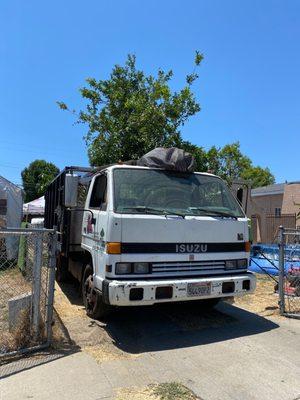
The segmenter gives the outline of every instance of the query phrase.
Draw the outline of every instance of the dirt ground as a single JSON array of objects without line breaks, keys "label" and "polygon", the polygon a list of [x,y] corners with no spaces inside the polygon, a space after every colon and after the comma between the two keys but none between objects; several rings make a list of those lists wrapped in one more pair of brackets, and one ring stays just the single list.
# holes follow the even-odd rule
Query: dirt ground
[{"label": "dirt ground", "polygon": [[278,298],[278,294],[274,290],[275,281],[266,275],[256,274],[257,280],[257,285],[256,290],[254,294],[248,295],[238,298],[236,298],[234,304],[239,307],[262,316],[272,316],[279,315]]},{"label": "dirt ground", "polygon": [[[211,379],[205,374],[205,368],[199,379],[197,367],[189,359],[202,366],[203,356],[211,353],[218,361],[215,365],[205,357],[206,367],[216,372],[216,376],[223,377],[223,352],[227,354],[227,362],[231,362],[232,352],[249,351],[252,367],[261,366],[265,359],[265,355],[254,349],[264,349],[266,344],[281,341],[277,329],[287,320],[278,314],[278,295],[274,293],[274,281],[265,276],[258,275],[256,293],[221,304],[213,310],[205,311],[198,302],[163,304],[147,307],[123,307],[116,311],[104,322],[96,321],[87,317],[79,294],[79,288],[73,283],[60,285],[56,283],[55,302],[55,322],[53,328],[54,340],[53,347],[48,353],[60,355],[60,359],[72,364],[73,357],[81,356],[99,370],[95,375],[95,382],[107,369],[113,378],[107,381],[112,387],[112,400],[198,400],[202,398],[203,386],[210,392]],[[182,379],[182,362],[184,368],[192,368],[194,380]],[[247,383],[244,387],[253,388],[252,377],[245,374]],[[229,382],[232,376],[228,372],[222,383]],[[151,367],[152,363],[158,368],[159,374],[149,372],[157,369]],[[135,379],[135,368],[140,368]],[[246,337],[246,341],[233,339]],[[92,355],[93,360],[84,354]],[[258,335],[261,331],[267,335]],[[262,368],[269,364],[267,360]],[[196,380],[200,386],[195,385]],[[39,357],[35,355],[30,358]]]},{"label": "dirt ground", "polygon": [[[173,327],[176,325],[176,329],[184,331],[191,330],[200,330],[213,327],[220,327],[233,322],[231,317],[217,309],[207,312],[199,312],[199,307],[192,304],[174,305],[163,304],[156,307],[147,308],[147,314],[143,308],[134,309],[130,308],[119,310],[108,321],[104,322],[93,320],[87,317],[80,297],[78,287],[72,283],[60,285],[56,284],[55,301],[55,309],[56,321],[53,328],[54,336],[54,347],[58,349],[64,347],[68,343],[88,353],[99,363],[112,360],[134,358],[139,356],[144,350],[140,341],[140,336],[147,330],[148,318],[152,321],[158,329],[167,329],[168,324]],[[279,316],[278,307],[278,295],[274,293],[274,281],[267,276],[257,275],[257,288],[255,294],[235,299],[234,305],[262,316]]]},{"label": "dirt ground", "polygon": [[134,357],[131,355],[127,354],[119,349],[115,346],[112,339],[104,328],[106,323],[90,319],[86,315],[85,310],[79,295],[77,286],[73,284],[63,284],[63,291],[60,286],[56,283],[55,300],[55,309],[56,321],[53,328],[54,347],[59,348],[71,342],[71,344],[79,347],[89,354],[99,362],[123,358]]},{"label": "dirt ground", "polygon": [[[71,283],[61,286],[56,283],[55,304],[56,321],[53,328],[54,336],[54,347],[61,348],[68,343],[79,347],[84,351],[88,353],[99,362],[116,359],[137,357],[139,352],[124,351],[121,347],[116,345],[116,341],[107,328],[107,324],[99,321],[92,320],[87,317],[79,295],[79,291],[75,284]],[[216,310],[210,313],[200,313],[192,307],[188,306],[188,313],[185,306],[174,306],[162,305],[159,310],[169,320],[184,330],[202,329],[221,326],[230,322],[230,318],[225,314],[220,313]],[[14,336],[8,332],[8,320],[7,299],[13,297],[18,294],[30,291],[30,285],[16,268],[0,273],[0,280],[4,282],[2,286],[4,289],[0,295],[0,347],[13,349],[15,343]],[[262,316],[274,316],[279,315],[278,304],[278,295],[274,293],[274,281],[267,276],[257,274],[257,286],[255,294],[235,299],[234,305]],[[134,318],[130,309],[128,319]]]}]

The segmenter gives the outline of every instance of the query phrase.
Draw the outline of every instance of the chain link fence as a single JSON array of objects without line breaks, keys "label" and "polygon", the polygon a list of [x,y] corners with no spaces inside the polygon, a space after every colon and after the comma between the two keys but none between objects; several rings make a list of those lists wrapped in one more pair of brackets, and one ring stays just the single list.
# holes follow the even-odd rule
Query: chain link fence
[{"label": "chain link fence", "polygon": [[289,229],[281,226],[279,229],[279,285],[278,283],[279,291],[279,305],[281,314],[290,317],[300,319],[300,229]]},{"label": "chain link fence", "polygon": [[55,273],[55,260],[56,234],[53,230],[39,229],[23,229],[0,229],[0,358],[23,353],[48,346],[51,340]]}]

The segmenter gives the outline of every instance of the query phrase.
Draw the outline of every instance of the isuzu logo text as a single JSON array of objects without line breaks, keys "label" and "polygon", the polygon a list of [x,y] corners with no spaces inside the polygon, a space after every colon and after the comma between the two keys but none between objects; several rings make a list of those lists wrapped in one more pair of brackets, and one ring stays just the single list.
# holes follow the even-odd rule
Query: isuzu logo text
[{"label": "isuzu logo text", "polygon": [[207,252],[207,244],[176,244],[176,253],[203,253]]}]

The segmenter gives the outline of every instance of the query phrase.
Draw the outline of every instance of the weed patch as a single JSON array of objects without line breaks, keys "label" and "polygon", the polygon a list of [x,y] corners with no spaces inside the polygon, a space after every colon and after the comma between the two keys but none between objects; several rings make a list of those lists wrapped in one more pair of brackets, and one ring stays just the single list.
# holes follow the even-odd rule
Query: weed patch
[{"label": "weed patch", "polygon": [[182,384],[177,382],[170,382],[168,383],[163,383],[156,385],[154,385],[151,387],[153,394],[159,398],[159,400],[196,400],[197,398],[193,392]]}]

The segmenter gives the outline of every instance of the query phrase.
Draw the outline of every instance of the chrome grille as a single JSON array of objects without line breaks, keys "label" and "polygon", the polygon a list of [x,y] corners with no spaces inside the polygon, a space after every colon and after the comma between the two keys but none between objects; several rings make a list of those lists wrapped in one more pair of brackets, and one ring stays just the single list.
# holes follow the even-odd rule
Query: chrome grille
[{"label": "chrome grille", "polygon": [[232,272],[232,270],[230,271],[225,270],[225,261],[208,261],[186,262],[160,262],[152,264],[152,275],[163,275],[167,274],[178,275],[194,275],[215,274],[227,272]]}]

